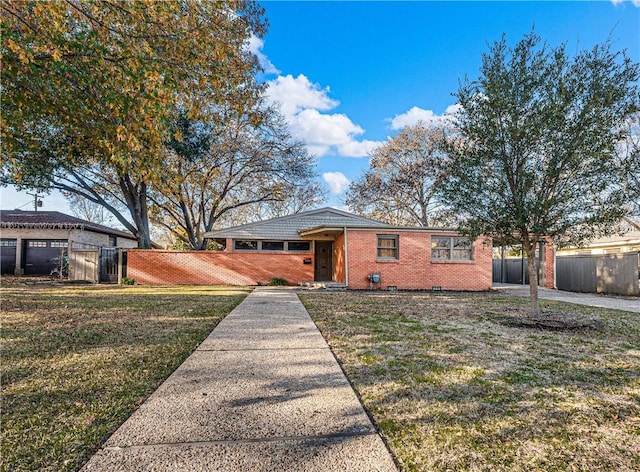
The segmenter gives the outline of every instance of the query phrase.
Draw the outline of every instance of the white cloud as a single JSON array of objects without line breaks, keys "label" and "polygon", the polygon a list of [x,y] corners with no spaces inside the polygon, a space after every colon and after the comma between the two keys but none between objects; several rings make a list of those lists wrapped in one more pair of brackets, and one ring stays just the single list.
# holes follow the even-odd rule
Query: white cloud
[{"label": "white cloud", "polygon": [[352,121],[347,115],[338,113],[320,113],[330,111],[339,105],[339,101],[329,98],[330,89],[311,82],[305,75],[301,74],[296,77],[290,75],[280,76],[269,82],[267,93],[268,100],[272,103],[279,103],[282,111],[289,124],[293,137],[305,143],[310,152],[319,157],[331,153],[344,157],[365,157],[373,147],[380,144],[369,140],[360,141],[356,138],[364,133],[364,129]]},{"label": "white cloud", "polygon": [[323,178],[329,187],[330,193],[333,195],[338,195],[344,192],[350,184],[350,180],[341,172],[337,171],[338,172],[329,172],[323,173]]},{"label": "white cloud", "polygon": [[[611,2],[614,6],[618,6],[624,3],[624,0],[610,0]],[[631,0],[632,5],[638,8],[640,8],[640,0]]]},{"label": "white cloud", "polygon": [[338,146],[338,151],[341,156],[350,157],[359,157],[366,156],[370,155],[373,150],[383,144],[383,142],[377,141],[368,140],[358,141],[353,140],[349,142]]},{"label": "white cloud", "polygon": [[248,50],[252,53],[257,57],[259,62],[263,69],[265,74],[279,74],[280,72],[262,51],[264,45],[264,41],[256,36],[252,35],[249,39],[248,44]]},{"label": "white cloud", "polygon": [[270,101],[280,103],[282,111],[286,116],[292,116],[301,111],[309,108],[326,111],[334,108],[339,105],[339,102],[328,97],[329,87],[323,89],[317,84],[311,83],[307,77],[302,74],[295,78],[290,74],[285,76],[280,76],[269,82],[268,90],[267,94]]},{"label": "white cloud", "polygon": [[406,112],[395,116],[394,118],[388,120],[391,124],[391,129],[398,130],[408,126],[413,126],[420,122],[428,124],[431,123],[435,124],[452,118],[450,117],[460,110],[460,104],[454,104],[449,106],[448,106],[443,115],[437,115],[431,110],[426,110],[415,106]]}]

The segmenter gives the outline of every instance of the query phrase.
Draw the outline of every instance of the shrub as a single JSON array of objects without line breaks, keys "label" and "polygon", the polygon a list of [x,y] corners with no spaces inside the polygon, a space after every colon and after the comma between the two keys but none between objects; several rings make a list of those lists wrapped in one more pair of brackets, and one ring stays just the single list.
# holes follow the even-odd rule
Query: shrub
[{"label": "shrub", "polygon": [[123,277],[121,280],[121,284],[126,285],[133,285],[135,284],[135,280],[133,278]]},{"label": "shrub", "polygon": [[280,278],[273,278],[269,283],[270,286],[287,286],[290,284],[289,283],[286,279]]}]

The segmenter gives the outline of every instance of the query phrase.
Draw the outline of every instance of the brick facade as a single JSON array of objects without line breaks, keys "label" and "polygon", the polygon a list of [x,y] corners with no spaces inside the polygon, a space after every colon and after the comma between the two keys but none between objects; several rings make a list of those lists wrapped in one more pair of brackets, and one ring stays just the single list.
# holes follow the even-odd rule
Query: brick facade
[{"label": "brick facade", "polygon": [[250,285],[265,284],[274,278],[282,278],[294,284],[302,280],[313,280],[313,264],[304,264],[304,259],[311,258],[312,254],[298,254],[232,253],[208,251],[169,251],[147,250],[129,250],[127,257],[127,277],[132,278],[139,284],[148,285]]},{"label": "brick facade", "polygon": [[[405,289],[414,290],[430,289],[436,285],[444,290],[490,290],[492,281],[492,253],[490,240],[478,239],[473,246],[473,261],[431,261],[431,241],[432,233],[421,231],[382,231],[349,229],[347,237],[348,241],[348,269],[349,287],[353,289],[369,289],[370,283],[366,276],[373,272],[381,273],[381,284],[374,284],[373,288],[386,290],[388,286],[394,286],[401,290]],[[398,235],[399,251],[399,259],[391,261],[377,259],[376,245],[378,234]],[[437,236],[456,236],[456,233],[438,233]]]},{"label": "brick facade", "polygon": [[542,276],[544,279],[542,285],[547,288],[554,289],[556,288],[555,283],[555,249],[552,238],[547,238],[544,245],[543,268],[541,272]]},{"label": "brick facade", "polygon": [[[347,283],[350,289],[370,289],[370,283],[367,276],[373,272],[381,273],[381,282],[372,286],[377,290],[386,290],[391,285],[400,290],[431,290],[434,286],[446,290],[482,291],[491,289],[492,281],[492,250],[490,239],[480,238],[473,243],[472,261],[443,261],[431,259],[431,237],[436,236],[458,236],[453,232],[449,233],[399,229],[395,231],[350,228],[347,232],[338,234],[333,244],[333,281]],[[229,240],[225,252],[203,251],[128,250],[127,276],[144,285],[250,285],[265,284],[274,278],[283,278],[293,284],[303,281],[314,280],[314,253],[274,253],[233,251]],[[379,260],[376,255],[377,235],[398,235],[398,260]],[[544,258],[544,286],[554,288],[554,248],[552,243],[545,245]],[[304,259],[311,260],[311,264],[305,264]]]}]

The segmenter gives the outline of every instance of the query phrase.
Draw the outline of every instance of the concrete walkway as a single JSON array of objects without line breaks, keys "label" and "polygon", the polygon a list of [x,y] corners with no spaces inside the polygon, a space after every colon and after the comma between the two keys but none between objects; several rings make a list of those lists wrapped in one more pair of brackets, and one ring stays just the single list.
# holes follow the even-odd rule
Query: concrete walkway
[{"label": "concrete walkway", "polygon": [[[593,294],[570,292],[550,289],[539,287],[539,298],[541,299],[561,301],[571,303],[596,307],[614,309],[640,313],[640,298],[626,297],[618,297]],[[492,289],[506,294],[525,297],[529,297],[529,286],[517,284],[493,284]]]},{"label": "concrete walkway", "polygon": [[286,289],[258,288],[225,318],[196,350],[107,441],[84,467],[84,471],[337,471],[397,471],[396,466],[324,340],[294,292]]}]

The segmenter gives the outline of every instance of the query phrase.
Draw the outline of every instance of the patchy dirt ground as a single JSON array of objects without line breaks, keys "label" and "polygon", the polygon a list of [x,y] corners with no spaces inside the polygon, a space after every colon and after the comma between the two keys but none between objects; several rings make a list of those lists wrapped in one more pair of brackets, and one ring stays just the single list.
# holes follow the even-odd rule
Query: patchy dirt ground
[{"label": "patchy dirt ground", "polygon": [[300,296],[387,439],[404,470],[411,471],[523,471],[541,470],[640,471],[640,317],[633,313],[542,300],[547,326],[535,324],[525,316],[528,300],[496,294],[451,294],[327,292],[304,293]]}]

